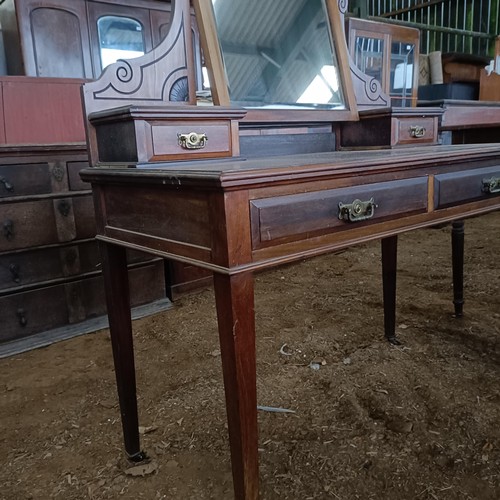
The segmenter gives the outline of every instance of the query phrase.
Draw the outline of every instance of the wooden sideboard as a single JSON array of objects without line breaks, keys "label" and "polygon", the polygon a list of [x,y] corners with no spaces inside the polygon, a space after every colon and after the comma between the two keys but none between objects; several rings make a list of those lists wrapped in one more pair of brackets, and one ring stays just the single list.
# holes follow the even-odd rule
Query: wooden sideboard
[{"label": "wooden sideboard", "polygon": [[154,169],[95,168],[82,171],[82,178],[92,184],[97,215],[97,235],[102,251],[111,332],[126,451],[130,459],[141,461],[145,456],[140,449],[129,295],[125,255],[126,248],[144,251],[213,271],[228,418],[235,498],[249,500],[258,498],[258,458],[254,299],[254,272],[318,255],[374,239],[382,239],[386,337],[394,339],[395,292],[397,235],[402,232],[489,212],[500,208],[500,144],[485,146],[429,146],[374,151],[334,152],[240,160],[235,159],[156,164]]}]

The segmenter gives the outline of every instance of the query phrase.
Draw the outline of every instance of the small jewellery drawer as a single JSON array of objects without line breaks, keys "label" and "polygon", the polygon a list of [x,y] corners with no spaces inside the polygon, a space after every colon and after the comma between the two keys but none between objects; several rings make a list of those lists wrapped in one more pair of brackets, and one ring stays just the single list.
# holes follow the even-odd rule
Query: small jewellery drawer
[{"label": "small jewellery drawer", "polygon": [[222,157],[231,156],[231,128],[229,120],[209,121],[178,121],[164,123],[160,122],[151,124],[151,145],[153,153],[151,161],[186,158],[186,154],[190,157]]},{"label": "small jewellery drawer", "polygon": [[496,166],[436,175],[435,178],[435,207],[441,208],[453,205],[500,195],[500,166]]},{"label": "small jewellery drawer", "polygon": [[437,143],[437,118],[433,117],[416,117],[400,118],[393,118],[397,121],[394,127],[397,135],[395,139],[395,144],[404,144],[408,145],[412,144],[431,143]]},{"label": "small jewellery drawer", "polygon": [[250,204],[253,248],[258,248],[336,231],[354,224],[374,222],[384,218],[395,218],[411,213],[423,212],[427,211],[428,193],[428,177],[408,179],[361,185],[350,187],[281,196],[270,198],[252,200]]}]

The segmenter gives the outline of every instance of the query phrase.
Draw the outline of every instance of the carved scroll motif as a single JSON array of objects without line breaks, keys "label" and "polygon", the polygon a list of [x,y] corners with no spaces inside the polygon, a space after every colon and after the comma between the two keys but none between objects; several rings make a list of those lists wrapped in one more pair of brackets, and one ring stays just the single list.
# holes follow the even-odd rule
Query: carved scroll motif
[{"label": "carved scroll motif", "polygon": [[[360,70],[355,64],[349,51],[348,55],[352,81],[358,107],[390,107],[390,99],[388,95],[384,93],[380,82],[374,78],[367,75]],[[345,37],[345,29],[344,16],[348,8],[348,0],[338,0],[338,6],[341,17]]]},{"label": "carved scroll motif", "polygon": [[[123,101],[129,104],[152,104],[156,102],[183,101],[194,102],[194,89],[190,92],[188,81],[194,82],[194,65],[191,51],[187,49],[191,34],[190,23],[189,0],[176,0],[170,30],[164,40],[152,51],[134,59],[128,60],[120,60],[106,68],[101,76],[96,82],[85,85],[85,91],[91,91],[92,98],[95,102],[94,108],[102,108],[97,101],[104,101],[108,103],[107,108],[114,101]],[[115,102],[114,106],[119,106],[121,102]]]}]

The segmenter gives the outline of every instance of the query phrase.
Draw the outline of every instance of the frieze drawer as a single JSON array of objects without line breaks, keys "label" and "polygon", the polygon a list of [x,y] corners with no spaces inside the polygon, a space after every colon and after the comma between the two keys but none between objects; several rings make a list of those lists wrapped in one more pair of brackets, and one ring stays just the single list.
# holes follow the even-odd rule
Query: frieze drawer
[{"label": "frieze drawer", "polygon": [[90,195],[81,197],[48,199],[0,205],[0,251],[9,251],[24,248],[90,238],[95,236],[95,221],[92,197]]},{"label": "frieze drawer", "polygon": [[489,167],[437,175],[435,177],[435,207],[442,208],[456,204],[464,203],[500,195],[500,166]]},{"label": "frieze drawer", "polygon": [[368,224],[389,217],[397,217],[427,211],[428,195],[428,181],[427,177],[409,179],[362,185],[358,186],[282,196],[251,201],[252,240],[254,249],[340,230],[355,224]]}]

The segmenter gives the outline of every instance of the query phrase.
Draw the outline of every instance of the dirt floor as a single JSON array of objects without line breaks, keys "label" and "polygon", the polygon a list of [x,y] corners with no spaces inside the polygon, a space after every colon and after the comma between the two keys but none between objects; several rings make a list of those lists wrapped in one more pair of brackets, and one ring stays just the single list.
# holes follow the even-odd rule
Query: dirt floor
[{"label": "dirt floor", "polygon": [[[373,243],[258,275],[256,285],[258,405],[292,409],[294,414],[259,412],[261,498],[266,499],[374,499],[393,500],[500,499],[500,307],[499,239],[500,212],[466,222],[466,316],[460,320],[452,317],[450,227],[417,231],[400,237],[397,324],[402,347],[390,346],[383,338],[379,243]],[[0,420],[1,424],[0,493],[1,500],[46,499],[232,499],[232,486],[213,294],[207,290],[179,300],[172,310],[135,322],[139,401],[143,447],[153,459],[147,476],[131,476],[124,458],[108,331],[102,331],[0,361]]]}]

